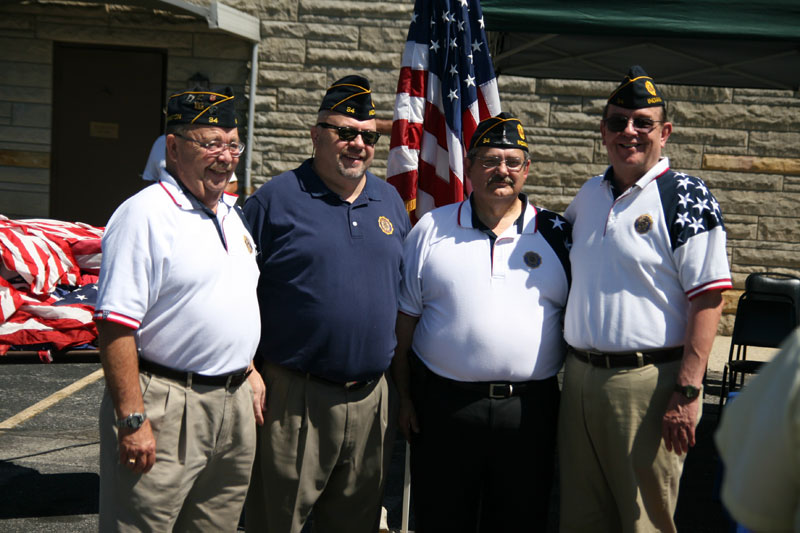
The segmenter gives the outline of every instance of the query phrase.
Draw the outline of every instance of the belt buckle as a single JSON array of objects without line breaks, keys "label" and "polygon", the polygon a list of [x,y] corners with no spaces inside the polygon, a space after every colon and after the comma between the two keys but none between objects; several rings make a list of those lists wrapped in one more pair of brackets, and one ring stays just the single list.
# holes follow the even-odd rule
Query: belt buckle
[{"label": "belt buckle", "polygon": [[[513,384],[491,383],[489,385],[489,398],[496,399],[502,399],[509,398],[513,393]],[[499,389],[504,389],[504,392],[500,393],[496,392],[498,388]]]},{"label": "belt buckle", "polygon": [[227,377],[225,386],[227,390],[228,389],[236,388],[242,385],[246,380],[252,370],[247,370],[240,373],[232,374]]}]

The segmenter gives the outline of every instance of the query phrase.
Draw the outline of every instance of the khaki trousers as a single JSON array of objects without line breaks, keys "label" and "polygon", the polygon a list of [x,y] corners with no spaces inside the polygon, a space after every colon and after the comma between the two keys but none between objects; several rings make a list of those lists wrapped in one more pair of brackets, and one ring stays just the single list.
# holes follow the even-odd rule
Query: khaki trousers
[{"label": "khaki trousers", "polygon": [[120,465],[113,403],[107,388],[100,408],[100,515],[99,528],[100,532],[169,531],[236,531],[250,476],[255,452],[255,424],[252,401],[253,393],[248,381],[231,392],[220,386],[195,385],[191,388],[166,378],[139,374],[146,412],[153,428],[156,441],[156,462],[151,471],[145,474],[134,474],[127,467]]},{"label": "khaki trousers", "polygon": [[559,419],[559,447],[561,494],[560,528],[564,532],[675,532],[673,517],[677,501],[679,484],[685,456],[666,451],[662,437],[662,419],[675,384],[680,361],[634,368],[597,368],[579,360],[573,355],[567,355]]},{"label": "khaki trousers", "polygon": [[286,533],[299,533],[314,508],[313,529],[326,533],[375,533],[378,529],[383,489],[390,458],[392,432],[387,432],[389,417],[389,386],[383,375],[377,382],[358,390],[350,391],[341,386],[325,383],[271,363],[265,363],[262,374],[267,386],[268,399],[265,425],[258,429],[258,450],[245,512],[247,532]]}]

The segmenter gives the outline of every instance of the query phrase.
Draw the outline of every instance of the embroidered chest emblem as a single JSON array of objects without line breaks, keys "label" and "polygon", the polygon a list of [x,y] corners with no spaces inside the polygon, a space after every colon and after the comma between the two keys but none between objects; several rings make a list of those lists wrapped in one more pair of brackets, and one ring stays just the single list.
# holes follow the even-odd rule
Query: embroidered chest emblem
[{"label": "embroidered chest emblem", "polygon": [[388,218],[384,216],[380,216],[378,219],[378,224],[381,230],[387,235],[391,235],[394,230],[393,225]]},{"label": "embroidered chest emblem", "polygon": [[542,260],[541,256],[537,252],[529,251],[524,254],[523,259],[526,265],[531,268],[535,269],[541,266]]},{"label": "embroidered chest emblem", "polygon": [[243,239],[246,247],[248,251],[248,253],[252,254],[253,252],[253,247],[248,238],[246,237],[248,236],[243,236]]},{"label": "embroidered chest emblem", "polygon": [[640,234],[644,234],[651,230],[653,225],[653,218],[649,214],[645,214],[640,216],[635,220],[634,225],[635,230]]}]

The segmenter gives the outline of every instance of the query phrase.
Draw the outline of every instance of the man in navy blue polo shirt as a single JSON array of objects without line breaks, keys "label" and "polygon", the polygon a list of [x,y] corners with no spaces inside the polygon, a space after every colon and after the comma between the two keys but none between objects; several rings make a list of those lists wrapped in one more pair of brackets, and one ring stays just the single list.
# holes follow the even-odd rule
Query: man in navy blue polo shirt
[{"label": "man in navy blue polo shirt", "polygon": [[257,353],[268,392],[266,421],[261,434],[246,510],[247,531],[299,533],[313,508],[315,527],[325,532],[370,533],[377,531],[390,444],[386,435],[389,393],[385,377],[396,343],[394,332],[403,241],[411,226],[397,190],[368,172],[378,137],[369,82],[361,76],[348,76],[334,83],[326,92],[316,122],[310,131],[315,155],[298,168],[275,177],[247,200],[244,210],[257,243],[260,278],[258,289],[263,332]]}]

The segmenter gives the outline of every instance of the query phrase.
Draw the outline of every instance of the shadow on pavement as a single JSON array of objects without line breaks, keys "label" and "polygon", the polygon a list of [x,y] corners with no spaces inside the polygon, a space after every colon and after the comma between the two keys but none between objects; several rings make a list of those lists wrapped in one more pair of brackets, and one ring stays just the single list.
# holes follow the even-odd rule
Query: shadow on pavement
[{"label": "shadow on pavement", "polygon": [[0,494],[4,494],[0,501],[0,519],[77,515],[98,513],[99,489],[99,476],[95,473],[72,473],[42,474],[35,469],[19,466],[6,461],[0,461]]}]

